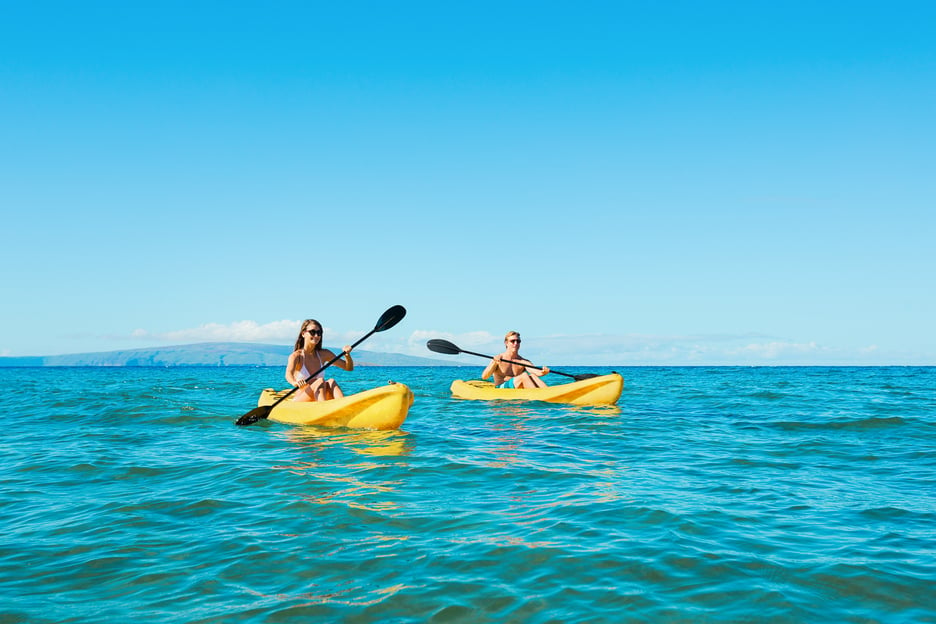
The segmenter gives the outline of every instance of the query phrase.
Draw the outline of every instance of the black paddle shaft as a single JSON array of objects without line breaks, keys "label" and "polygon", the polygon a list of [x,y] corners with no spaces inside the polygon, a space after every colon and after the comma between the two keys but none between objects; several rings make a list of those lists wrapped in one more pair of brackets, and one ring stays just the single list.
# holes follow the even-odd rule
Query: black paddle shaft
[{"label": "black paddle shaft", "polygon": [[[430,339],[427,343],[427,348],[432,351],[451,355],[464,354],[473,355],[492,360],[492,356],[461,349],[452,343],[448,341],[440,339]],[[576,380],[581,380],[595,377],[595,374],[590,374],[574,375],[550,369],[550,372],[575,379]],[[501,361],[526,367],[527,368],[542,368],[537,366],[517,361],[504,359],[502,357]]]}]

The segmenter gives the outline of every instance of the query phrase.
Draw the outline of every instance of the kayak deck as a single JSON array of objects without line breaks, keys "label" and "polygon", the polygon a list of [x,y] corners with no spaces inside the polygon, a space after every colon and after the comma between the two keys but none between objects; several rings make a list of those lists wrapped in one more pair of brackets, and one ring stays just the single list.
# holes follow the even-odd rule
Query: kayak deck
[{"label": "kayak deck", "polygon": [[[269,420],[289,424],[355,428],[381,430],[398,429],[405,420],[409,409],[414,399],[412,391],[406,385],[392,382],[387,385],[336,399],[325,401],[299,402],[287,399],[277,405],[269,414]],[[258,401],[258,407],[272,404],[290,390],[276,391],[270,387],[262,391]]]},{"label": "kayak deck", "polygon": [[623,390],[623,377],[616,372],[570,383],[530,389],[497,388],[490,382],[479,380],[455,380],[451,385],[452,395],[457,398],[473,400],[536,400],[548,402],[578,405],[609,405],[617,402]]}]

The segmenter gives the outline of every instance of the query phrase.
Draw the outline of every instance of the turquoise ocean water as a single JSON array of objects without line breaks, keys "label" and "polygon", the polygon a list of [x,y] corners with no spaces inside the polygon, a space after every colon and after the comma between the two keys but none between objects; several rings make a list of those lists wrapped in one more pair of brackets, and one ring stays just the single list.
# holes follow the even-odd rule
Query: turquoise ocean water
[{"label": "turquoise ocean water", "polygon": [[448,383],[480,373],[480,368],[361,368],[338,377],[348,392],[394,380],[410,385],[417,398],[402,431],[376,432],[298,428],[267,422],[243,429],[232,422],[254,406],[260,388],[283,385],[281,368],[128,368],[0,369],[5,428],[0,441],[0,622],[422,622],[936,622],[936,368],[621,368],[626,387],[618,406],[598,408],[460,401],[449,398]]}]

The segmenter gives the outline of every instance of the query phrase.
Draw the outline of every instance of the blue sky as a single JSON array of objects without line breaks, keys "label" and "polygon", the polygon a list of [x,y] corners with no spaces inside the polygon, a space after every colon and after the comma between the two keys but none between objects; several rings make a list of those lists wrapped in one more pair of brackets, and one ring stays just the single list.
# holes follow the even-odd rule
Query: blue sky
[{"label": "blue sky", "polygon": [[490,3],[0,2],[0,253],[3,308],[0,355],[44,355],[220,340],[292,343],[301,318],[316,317],[327,327],[326,344],[341,345],[369,331],[385,308],[402,303],[410,313],[395,329],[373,337],[361,348],[427,355],[425,339],[444,336],[467,349],[493,352],[509,328],[522,332],[526,357],[547,364],[936,364],[936,200],[936,2],[504,2]]}]

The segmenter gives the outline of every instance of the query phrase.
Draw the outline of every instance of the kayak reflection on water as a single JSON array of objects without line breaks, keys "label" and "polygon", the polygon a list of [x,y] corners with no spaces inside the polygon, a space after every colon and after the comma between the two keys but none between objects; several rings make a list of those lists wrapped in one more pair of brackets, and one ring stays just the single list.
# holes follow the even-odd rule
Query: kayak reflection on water
[{"label": "kayak reflection on water", "polygon": [[328,447],[337,446],[348,449],[360,455],[375,456],[403,456],[411,453],[413,442],[408,434],[399,430],[379,431],[362,430],[354,431],[316,427],[297,427],[276,433],[281,437],[308,450],[316,453]]}]

